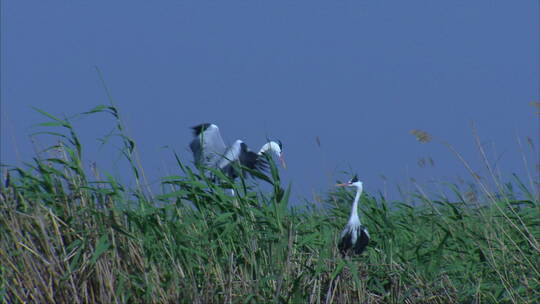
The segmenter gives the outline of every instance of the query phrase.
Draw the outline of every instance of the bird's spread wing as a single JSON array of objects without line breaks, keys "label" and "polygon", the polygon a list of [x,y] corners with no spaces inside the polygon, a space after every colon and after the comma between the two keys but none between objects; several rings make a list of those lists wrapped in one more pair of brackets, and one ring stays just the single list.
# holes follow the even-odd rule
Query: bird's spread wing
[{"label": "bird's spread wing", "polygon": [[259,169],[258,166],[258,162],[259,156],[258,154],[251,151],[247,151],[240,154],[240,163],[244,166],[251,169]]},{"label": "bird's spread wing", "polygon": [[239,140],[237,140],[225,153],[222,159],[218,163],[217,167],[227,174],[229,177],[236,178],[239,174],[236,167],[234,166],[234,162],[237,162],[241,165],[250,169],[259,170],[261,171],[267,168],[268,166],[266,159],[261,155],[249,150],[246,144]]},{"label": "bird's spread wing", "polygon": [[217,164],[217,168],[222,169],[223,169],[227,166],[228,166],[233,162],[239,159],[241,151],[241,145],[244,144],[240,141],[238,140],[235,142],[227,149],[226,150]]},{"label": "bird's spread wing", "polygon": [[267,167],[265,156],[261,155],[249,150],[245,144],[242,144],[240,156],[239,160],[242,165],[250,169],[263,170]]},{"label": "bird's spread wing", "polygon": [[227,176],[233,179],[237,177],[238,175],[234,166],[234,162],[238,161],[241,150],[241,146],[243,143],[239,140],[238,140],[230,146],[225,152],[221,159],[218,161],[217,168],[221,169]]},{"label": "bird's spread wing", "polygon": [[270,156],[263,153],[262,154],[253,152],[249,150],[244,143],[242,149],[240,156],[240,163],[244,166],[250,169],[260,171],[264,171],[268,170],[269,166],[268,160]]},{"label": "bird's spread wing", "polygon": [[260,154],[252,153],[255,155],[252,157],[256,158],[254,166],[254,168],[260,171],[266,171],[270,167],[269,162],[272,156],[269,155],[265,153]]},{"label": "bird's spread wing", "polygon": [[226,146],[220,134],[219,129],[215,124],[202,124],[197,126],[193,127],[195,137],[190,144],[190,147],[192,151],[196,165],[203,165],[209,167],[215,167],[226,151]]}]

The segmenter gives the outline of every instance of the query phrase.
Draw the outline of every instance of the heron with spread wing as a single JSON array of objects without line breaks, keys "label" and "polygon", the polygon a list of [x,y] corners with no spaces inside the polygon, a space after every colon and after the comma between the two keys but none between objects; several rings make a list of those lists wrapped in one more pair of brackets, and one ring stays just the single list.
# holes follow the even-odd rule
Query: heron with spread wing
[{"label": "heron with spread wing", "polygon": [[241,165],[250,169],[258,170],[262,171],[268,168],[267,159],[264,154],[269,153],[275,154],[279,159],[283,167],[287,167],[283,157],[283,147],[280,141],[270,141],[261,147],[258,153],[249,150],[246,144],[240,140],[236,140],[231,146],[227,147],[222,138],[218,126],[210,123],[203,123],[192,128],[194,132],[195,137],[189,145],[193,154],[196,166],[219,169],[232,179],[238,178],[239,174],[233,163],[237,162]]}]

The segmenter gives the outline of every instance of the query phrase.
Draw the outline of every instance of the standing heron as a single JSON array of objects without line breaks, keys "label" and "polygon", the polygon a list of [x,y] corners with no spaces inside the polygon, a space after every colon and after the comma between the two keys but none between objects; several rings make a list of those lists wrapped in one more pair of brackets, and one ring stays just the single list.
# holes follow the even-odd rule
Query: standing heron
[{"label": "standing heron", "polygon": [[363,190],[363,185],[361,181],[359,181],[356,174],[348,183],[338,184],[335,186],[348,187],[356,187],[357,191],[352,207],[350,217],[348,222],[341,234],[338,246],[340,253],[344,256],[352,254],[358,254],[362,253],[368,244],[370,237],[367,228],[362,225],[358,213],[358,203]]},{"label": "standing heron", "polygon": [[229,147],[226,146],[221,136],[217,125],[209,123],[203,123],[192,128],[194,132],[195,137],[190,144],[196,165],[211,168],[219,169],[229,177],[235,179],[239,174],[233,164],[237,162],[250,169],[265,170],[268,166],[265,154],[271,152],[275,154],[279,159],[283,167],[286,167],[282,150],[283,147],[280,141],[276,142],[270,141],[263,145],[258,153],[249,150],[246,144],[242,140],[237,140]]}]

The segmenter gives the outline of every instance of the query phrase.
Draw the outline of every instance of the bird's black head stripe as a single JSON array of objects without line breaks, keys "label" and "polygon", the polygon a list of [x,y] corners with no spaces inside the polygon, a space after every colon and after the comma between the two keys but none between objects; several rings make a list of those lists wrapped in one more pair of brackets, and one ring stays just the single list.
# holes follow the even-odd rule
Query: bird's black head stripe
[{"label": "bird's black head stripe", "polygon": [[350,182],[353,183],[358,182],[358,176],[355,174],[353,178],[352,178]]}]

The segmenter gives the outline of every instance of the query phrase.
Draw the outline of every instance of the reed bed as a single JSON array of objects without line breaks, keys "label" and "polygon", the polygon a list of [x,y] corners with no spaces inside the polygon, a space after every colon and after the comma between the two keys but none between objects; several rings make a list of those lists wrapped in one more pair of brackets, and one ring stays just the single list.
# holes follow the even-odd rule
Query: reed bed
[{"label": "reed bed", "polygon": [[[50,120],[42,124],[58,142],[23,167],[5,167],[0,190],[0,297],[3,303],[445,303],[540,303],[540,200],[516,177],[512,183],[501,185],[496,193],[482,192],[475,195],[465,195],[454,185],[447,186],[459,199],[431,198],[420,193],[415,198],[416,204],[390,203],[383,198],[364,193],[360,205],[364,222],[373,239],[365,253],[355,258],[342,258],[336,250],[337,238],[348,217],[353,194],[343,190],[328,193],[324,208],[315,208],[308,204],[295,208],[289,196],[291,189],[282,185],[277,169],[272,165],[268,176],[250,172],[272,186],[269,193],[262,192],[246,179],[234,183],[215,171],[219,184],[186,164],[176,155],[179,175],[162,177],[163,194],[151,196],[141,181],[142,173],[135,156],[135,143],[125,134],[117,109],[112,106],[99,106],[85,114],[107,112],[114,117],[124,156],[130,165],[135,186],[129,188],[110,175],[89,174],[83,165],[83,146],[70,122],[42,111]],[[226,187],[235,189],[235,196],[227,195]]]}]

